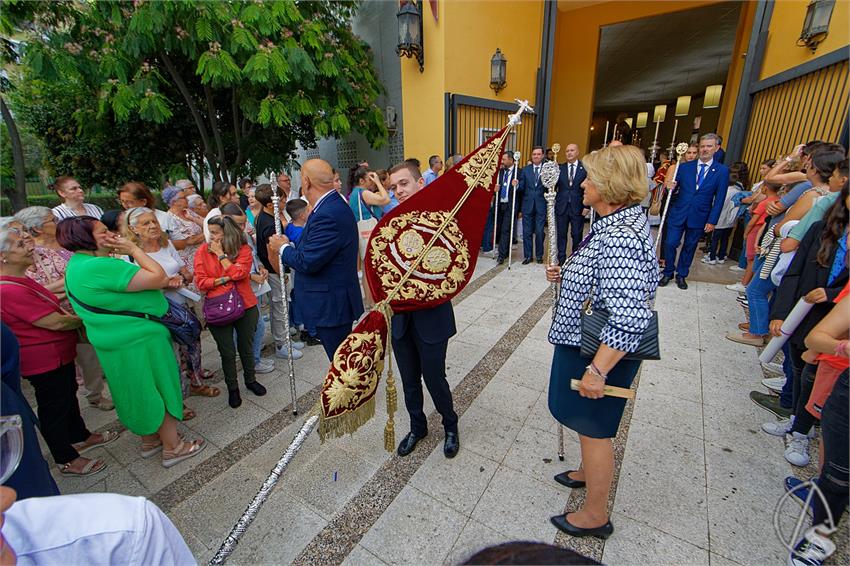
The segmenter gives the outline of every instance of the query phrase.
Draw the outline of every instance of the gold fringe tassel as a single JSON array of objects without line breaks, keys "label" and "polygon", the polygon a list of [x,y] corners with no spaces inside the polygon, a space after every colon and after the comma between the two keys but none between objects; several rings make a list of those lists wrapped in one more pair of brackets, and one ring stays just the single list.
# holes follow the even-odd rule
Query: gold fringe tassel
[{"label": "gold fringe tassel", "polygon": [[329,438],[338,438],[348,434],[352,434],[359,428],[365,424],[374,417],[375,411],[375,399],[374,396],[354,411],[350,411],[338,416],[330,418],[326,418],[322,416],[320,406],[319,411],[320,420],[318,430],[321,442]]},{"label": "gold fringe tassel", "polygon": [[388,362],[387,382],[387,408],[388,418],[384,433],[384,447],[387,452],[393,452],[395,448],[394,414],[397,408],[397,391],[394,378],[392,352],[392,311],[388,303],[385,302],[380,304],[380,309],[387,323],[387,345],[386,349]]}]

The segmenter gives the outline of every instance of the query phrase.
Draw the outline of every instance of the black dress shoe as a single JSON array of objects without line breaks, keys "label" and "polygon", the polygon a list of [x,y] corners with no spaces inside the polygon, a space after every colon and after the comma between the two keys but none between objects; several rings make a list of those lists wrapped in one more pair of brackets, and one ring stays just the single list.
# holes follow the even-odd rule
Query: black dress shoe
[{"label": "black dress shoe", "polygon": [[426,437],[427,433],[421,436],[417,436],[410,432],[404,438],[398,446],[397,451],[398,455],[403,457],[411,453],[414,449],[419,440]]},{"label": "black dress shoe", "polygon": [[684,277],[676,277],[676,281],[678,288],[684,290],[688,289],[688,286],[686,282]]},{"label": "black dress shoe", "polygon": [[537,261],[538,264],[542,264],[543,262],[543,258],[538,258]]},{"label": "black dress shoe", "polygon": [[663,287],[667,285],[671,280],[671,276],[663,275],[660,280],[658,284],[658,286]]},{"label": "black dress shoe", "polygon": [[497,263],[500,265],[504,264],[506,258],[500,256],[497,260]]},{"label": "black dress shoe", "polygon": [[527,265],[531,263],[532,263],[533,259],[531,258],[526,258],[522,261],[522,265]]},{"label": "black dress shoe", "polygon": [[254,381],[246,384],[246,388],[253,392],[256,396],[262,396],[266,395],[267,391],[265,387],[258,382]]},{"label": "black dress shoe", "polygon": [[452,458],[456,456],[459,450],[459,442],[458,433],[454,432],[446,432],[444,444],[444,454],[446,458]]},{"label": "black dress shoe", "polygon": [[235,408],[239,407],[242,403],[241,395],[239,389],[228,390],[228,402],[231,408]]},{"label": "black dress shoe", "polygon": [[569,477],[569,474],[576,470],[568,470],[568,471],[554,476],[554,480],[560,484],[572,489],[584,488],[586,486],[586,482],[581,480],[576,480]]},{"label": "black dress shoe", "polygon": [[568,522],[565,515],[555,515],[549,520],[560,530],[574,537],[582,537],[591,536],[603,539],[607,539],[613,532],[613,526],[610,520],[603,525],[593,528],[580,528]]}]

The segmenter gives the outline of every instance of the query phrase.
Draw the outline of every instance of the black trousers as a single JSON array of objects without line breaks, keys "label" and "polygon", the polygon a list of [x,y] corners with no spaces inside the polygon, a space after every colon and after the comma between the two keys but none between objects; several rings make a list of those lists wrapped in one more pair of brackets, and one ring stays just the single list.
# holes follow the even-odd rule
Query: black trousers
[{"label": "black trousers", "polygon": [[[499,233],[498,240],[498,256],[503,259],[507,257],[512,244],[510,232],[511,226],[511,209],[510,202],[499,202],[499,216],[498,229]],[[514,209],[514,238],[517,238],[516,229],[516,215],[519,213]]]},{"label": "black trousers", "polygon": [[76,381],[75,366],[73,362],[45,373],[24,377],[33,385],[37,406],[37,412],[40,423],[40,429],[54,460],[60,465],[68,463],[78,458],[79,454],[72,444],[85,441],[91,434],[82,419],[76,394],[78,386]]},{"label": "black trousers", "polygon": [[807,434],[818,419],[806,409],[814,384],[818,366],[806,363],[803,368],[800,377],[798,400],[796,404],[794,423],[791,430],[803,434]]},{"label": "black trousers", "polygon": [[583,238],[584,216],[580,214],[577,215],[568,211],[567,213],[556,216],[557,236],[558,260],[559,264],[563,264],[567,257],[567,240],[568,232],[572,240],[571,249],[573,253]]},{"label": "black trousers", "polygon": [[424,436],[427,432],[427,420],[423,410],[424,401],[422,383],[423,379],[437,410],[442,415],[442,422],[446,432],[457,432],[458,417],[454,410],[452,395],[445,373],[445,361],[448,339],[432,344],[423,342],[411,324],[404,335],[398,339],[393,338],[393,348],[402,379],[405,402],[410,418],[410,431],[417,436]]},{"label": "black trousers", "polygon": [[[221,326],[208,326],[218,348],[222,363],[222,369],[228,390],[238,390],[236,363],[236,355],[237,349],[242,365],[244,382],[248,384],[255,381],[255,364],[253,350],[253,345],[259,313],[256,305],[245,311],[244,315],[239,319],[227,325]],[[236,343],[235,348],[233,337],[235,329],[236,335]]]},{"label": "black trousers", "polygon": [[[822,435],[824,447],[824,459],[821,474],[818,480],[818,487],[823,491],[834,520],[837,525],[848,505],[848,493],[850,458],[848,452],[848,438],[850,431],[848,425],[848,372],[846,369],[839,377],[824,407],[822,415]],[[814,497],[813,525],[822,524],[826,519],[827,515],[820,497]]]},{"label": "black trousers", "polygon": [[330,327],[317,327],[316,330],[318,336],[322,343],[324,349],[329,360],[332,361],[335,351],[348,335],[351,331],[352,327],[351,323],[343,325]]}]

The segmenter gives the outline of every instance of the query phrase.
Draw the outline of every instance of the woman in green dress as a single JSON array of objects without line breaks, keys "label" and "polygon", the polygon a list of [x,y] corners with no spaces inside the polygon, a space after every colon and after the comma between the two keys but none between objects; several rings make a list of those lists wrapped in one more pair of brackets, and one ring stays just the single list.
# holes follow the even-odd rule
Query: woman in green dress
[{"label": "woman in green dress", "polygon": [[[162,449],[162,464],[167,468],[195,455],[205,447],[203,440],[182,440],[177,431],[177,421],[183,418],[183,406],[178,369],[168,329],[158,322],[128,315],[96,313],[90,307],[114,311],[131,311],[161,316],[167,311],[168,305],[161,291],[167,285],[167,276],[161,266],[131,241],[109,232],[104,224],[92,217],[74,217],[61,221],[57,227],[57,241],[65,248],[75,253],[68,262],[65,278],[65,289],[74,309],[83,321],[89,339],[109,380],[110,389],[119,419],[132,432],[142,436],[142,457],[151,457]],[[127,255],[135,259],[133,264],[110,257],[110,253]]]}]

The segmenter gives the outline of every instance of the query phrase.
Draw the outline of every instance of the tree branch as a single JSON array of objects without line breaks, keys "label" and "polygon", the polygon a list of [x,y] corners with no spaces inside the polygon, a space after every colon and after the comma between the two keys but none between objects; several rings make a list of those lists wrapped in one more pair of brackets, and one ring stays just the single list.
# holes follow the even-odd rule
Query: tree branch
[{"label": "tree branch", "polygon": [[225,151],[218,124],[216,109],[211,89],[208,84],[204,84],[203,87],[207,105],[208,116],[218,152],[218,159],[221,169],[221,179],[224,181],[230,168],[227,165]]},{"label": "tree branch", "polygon": [[176,68],[173,62],[165,52],[161,52],[160,57],[187,105],[198,129],[203,145],[203,154],[207,159],[214,179],[220,180],[220,165],[217,161],[212,149],[212,145],[203,119],[186,84],[183,80]]},{"label": "tree branch", "polygon": [[242,138],[240,131],[239,118],[239,110],[237,102],[237,97],[235,88],[231,88],[231,106],[233,126],[235,141],[237,148],[237,154],[236,159],[233,165],[231,174],[233,179],[236,180],[239,168],[243,165],[244,157]]},{"label": "tree branch", "polygon": [[6,104],[4,97],[0,96],[0,110],[4,122],[8,129],[13,157],[13,164],[15,176],[15,188],[7,193],[14,213],[28,206],[26,195],[26,180],[25,163],[23,151],[23,147],[15,121],[9,109]]}]

